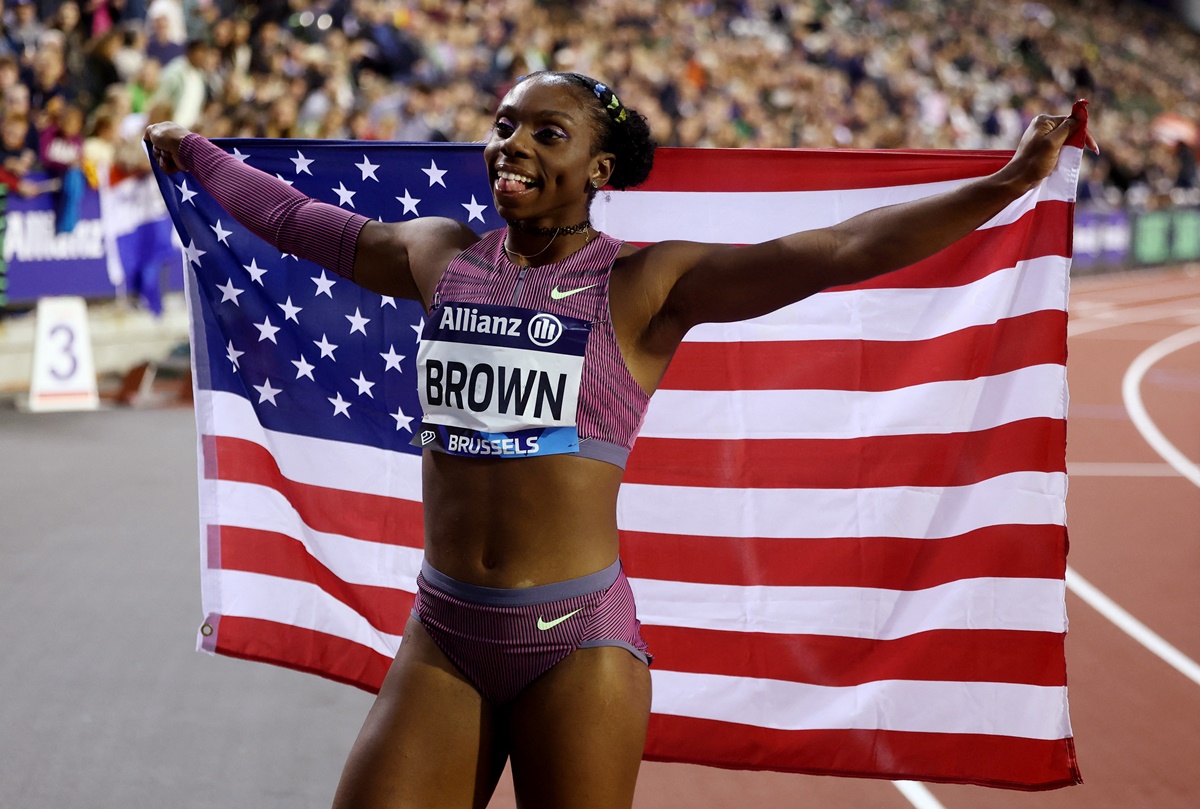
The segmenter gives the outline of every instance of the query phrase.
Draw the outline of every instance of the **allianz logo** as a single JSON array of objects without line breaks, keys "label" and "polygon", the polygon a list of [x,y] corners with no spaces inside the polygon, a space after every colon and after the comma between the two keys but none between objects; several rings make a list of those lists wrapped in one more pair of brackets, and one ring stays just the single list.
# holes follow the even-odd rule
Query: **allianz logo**
[{"label": "allianz logo", "polygon": [[[482,334],[491,334],[518,338],[522,336],[522,328],[525,324],[523,318],[482,313],[474,307],[457,307],[445,306],[438,325],[438,329]],[[563,324],[556,316],[546,313],[538,313],[528,320],[528,337],[531,342],[540,347],[547,347],[557,342],[564,332]]]}]

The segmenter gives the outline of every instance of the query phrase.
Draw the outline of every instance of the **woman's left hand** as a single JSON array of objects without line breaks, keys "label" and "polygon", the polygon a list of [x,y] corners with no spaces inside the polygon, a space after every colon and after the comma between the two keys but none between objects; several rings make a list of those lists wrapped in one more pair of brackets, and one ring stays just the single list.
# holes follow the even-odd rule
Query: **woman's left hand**
[{"label": "woman's left hand", "polygon": [[[1031,188],[1044,179],[1052,172],[1062,148],[1069,138],[1087,125],[1087,102],[1082,100],[1075,103],[1070,115],[1062,116],[1038,115],[1030,124],[1023,136],[1012,159],[1006,168]],[[1090,134],[1085,132],[1085,147],[1099,155],[1099,147]]]}]

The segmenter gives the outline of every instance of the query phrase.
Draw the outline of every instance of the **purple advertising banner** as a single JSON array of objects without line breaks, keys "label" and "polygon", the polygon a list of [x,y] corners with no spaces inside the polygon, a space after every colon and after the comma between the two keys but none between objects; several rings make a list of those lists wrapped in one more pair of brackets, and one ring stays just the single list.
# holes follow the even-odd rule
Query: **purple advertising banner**
[{"label": "purple advertising banner", "polygon": [[[3,246],[7,267],[8,284],[7,295],[8,305],[30,304],[45,296],[74,295],[95,299],[116,297],[119,290],[110,273],[115,269],[106,248],[105,227],[101,212],[101,195],[96,189],[87,188],[83,194],[78,222],[71,233],[56,233],[55,195],[49,194],[29,198],[8,194],[7,231]],[[156,272],[168,271],[164,288],[174,290],[183,288],[181,261],[165,261],[158,254]],[[116,264],[115,277],[120,284],[122,274],[134,281],[129,275],[142,269],[133,257],[125,255],[127,265],[122,273],[120,262]],[[161,214],[162,226],[168,232],[170,226],[164,209]],[[107,241],[112,246],[114,234],[110,233]],[[120,208],[128,207],[122,198]]]},{"label": "purple advertising banner", "polygon": [[55,295],[79,295],[92,298],[114,296],[116,291],[107,274],[98,192],[88,189],[83,196],[79,220],[72,233],[55,234],[54,195],[25,198],[15,194],[9,194],[4,255],[8,265],[8,303],[32,302],[41,297]]},{"label": "purple advertising banner", "polygon": [[1131,246],[1131,223],[1129,215],[1122,210],[1110,211],[1091,210],[1079,207],[1075,212],[1072,269],[1084,272],[1123,266],[1128,263]]}]

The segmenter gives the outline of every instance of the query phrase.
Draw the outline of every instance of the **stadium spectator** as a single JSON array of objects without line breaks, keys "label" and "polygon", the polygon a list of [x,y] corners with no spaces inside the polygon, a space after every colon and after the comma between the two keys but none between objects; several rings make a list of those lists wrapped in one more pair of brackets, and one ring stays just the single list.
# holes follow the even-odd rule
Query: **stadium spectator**
[{"label": "stadium spectator", "polygon": [[184,17],[183,4],[181,0],[152,0],[146,8],[145,19],[152,22],[157,17],[162,16],[166,17],[167,21],[166,35],[169,40],[181,44],[185,42],[187,38]]},{"label": "stadium spectator", "polygon": [[0,128],[0,165],[5,173],[2,183],[25,196],[32,196],[38,192],[36,185],[25,179],[37,166],[37,152],[29,145],[30,125],[28,119],[23,112],[17,113],[7,110]]},{"label": "stadium spectator", "polygon": [[83,25],[92,38],[103,36],[113,29],[120,16],[123,0],[87,0],[83,13]]},{"label": "stadium spectator", "polygon": [[40,147],[37,129],[33,126],[32,117],[31,97],[28,85],[17,83],[5,89],[3,99],[4,117],[14,116],[28,119],[30,124],[26,144],[36,155]]},{"label": "stadium spectator", "polygon": [[56,232],[61,233],[71,233],[78,222],[85,181],[83,170],[83,131],[84,115],[82,108],[70,103],[64,103],[58,107],[49,124],[42,130],[40,157],[43,166],[53,179],[58,180],[61,184],[56,201]]},{"label": "stadium spectator", "polygon": [[127,82],[132,81],[147,59],[146,52],[146,36],[140,25],[130,22],[123,25],[122,30],[123,35],[114,58],[114,64],[122,81]]},{"label": "stadium spectator", "polygon": [[20,68],[17,60],[15,56],[11,54],[0,53],[0,94],[4,93],[10,88],[22,82]]},{"label": "stadium spectator", "polygon": [[35,125],[40,132],[47,126],[62,104],[73,99],[74,94],[70,87],[64,60],[63,45],[58,37],[46,37],[34,58],[33,71],[33,79],[29,87],[30,104]]},{"label": "stadium spectator", "polygon": [[150,99],[156,95],[161,85],[161,65],[156,59],[147,59],[142,64],[135,77],[127,86],[132,112],[144,112],[149,105]]},{"label": "stadium spectator", "polygon": [[79,80],[85,80],[87,67],[85,61],[89,38],[83,26],[78,3],[73,0],[64,0],[50,20],[50,27],[62,33],[67,75]]},{"label": "stadium spectator", "polygon": [[12,4],[12,17],[8,27],[8,37],[16,52],[27,58],[37,50],[38,42],[45,30],[45,26],[38,17],[38,11],[32,0],[15,0]]},{"label": "stadium spectator", "polygon": [[175,58],[163,68],[159,88],[155,97],[169,100],[173,105],[173,120],[197,122],[203,111],[208,97],[208,77],[211,70],[209,46],[202,40],[190,40],[184,54]]},{"label": "stadium spectator", "polygon": [[93,109],[102,103],[109,87],[121,83],[121,77],[116,66],[116,58],[124,36],[120,29],[111,29],[102,35],[90,41],[86,49],[85,64],[85,71],[78,84],[78,92],[76,101],[87,109]]},{"label": "stadium spectator", "polygon": [[170,15],[163,9],[148,18],[148,36],[145,46],[145,53],[147,57],[155,60],[164,65],[184,54],[185,48],[182,42],[174,38]]},{"label": "stadium spectator", "polygon": [[110,171],[115,161],[116,150],[119,142],[118,112],[110,106],[103,106],[97,109],[88,130],[89,134],[83,140],[81,157],[84,170],[90,185],[96,188],[100,183],[100,174]]},{"label": "stadium spectator", "polygon": [[408,33],[397,26],[396,21],[399,12],[393,11],[391,4],[383,2],[375,2],[368,5],[363,21],[364,39],[370,46],[364,55],[361,64],[383,74],[396,81],[404,80],[412,76],[414,68],[421,57],[421,46]]}]

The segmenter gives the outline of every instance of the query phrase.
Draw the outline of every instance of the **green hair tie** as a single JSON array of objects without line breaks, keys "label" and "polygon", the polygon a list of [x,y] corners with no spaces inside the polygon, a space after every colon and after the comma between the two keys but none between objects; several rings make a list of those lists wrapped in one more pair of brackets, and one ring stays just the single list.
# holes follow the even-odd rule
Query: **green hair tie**
[{"label": "green hair tie", "polygon": [[[616,123],[623,123],[627,120],[628,116],[627,112],[615,94],[605,85],[601,83],[596,83],[593,87],[593,91],[597,98],[601,101],[609,115]],[[608,93],[610,97],[609,101],[605,104],[603,100],[603,94]]]}]

